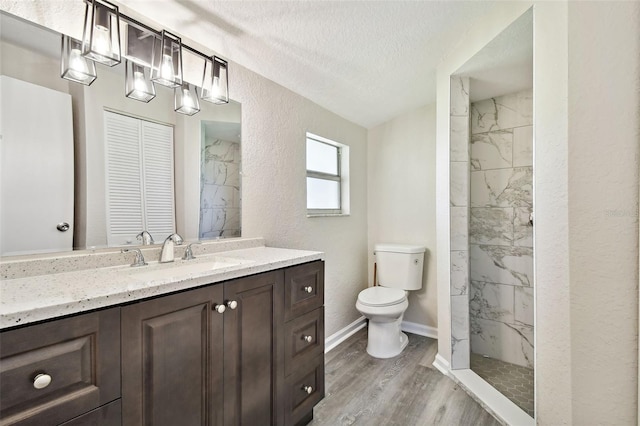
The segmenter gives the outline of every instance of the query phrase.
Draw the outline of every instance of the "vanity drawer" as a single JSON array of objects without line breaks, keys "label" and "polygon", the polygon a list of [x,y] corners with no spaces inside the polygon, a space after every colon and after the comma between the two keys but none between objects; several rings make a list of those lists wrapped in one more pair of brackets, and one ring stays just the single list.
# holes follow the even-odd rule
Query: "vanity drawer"
[{"label": "vanity drawer", "polygon": [[324,348],[324,308],[319,308],[290,321],[285,324],[285,375],[288,376],[293,372],[296,366],[307,364],[318,356],[323,354]]},{"label": "vanity drawer", "polygon": [[0,425],[18,424],[59,424],[116,399],[120,396],[120,307],[25,327],[0,333]]},{"label": "vanity drawer", "polygon": [[310,363],[298,369],[290,376],[286,380],[285,425],[295,425],[310,414],[313,408],[324,396],[324,355],[317,357]]},{"label": "vanity drawer", "polygon": [[324,305],[324,261],[316,261],[292,267],[285,269],[285,321],[288,321],[300,315],[311,311]]}]

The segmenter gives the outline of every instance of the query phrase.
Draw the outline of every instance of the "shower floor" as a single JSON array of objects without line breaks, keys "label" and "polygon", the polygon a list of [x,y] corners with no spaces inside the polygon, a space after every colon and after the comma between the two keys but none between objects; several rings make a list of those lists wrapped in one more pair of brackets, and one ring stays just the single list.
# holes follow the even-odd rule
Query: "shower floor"
[{"label": "shower floor", "polygon": [[471,369],[482,378],[526,412],[533,417],[534,413],[534,370],[477,354],[471,353]]}]

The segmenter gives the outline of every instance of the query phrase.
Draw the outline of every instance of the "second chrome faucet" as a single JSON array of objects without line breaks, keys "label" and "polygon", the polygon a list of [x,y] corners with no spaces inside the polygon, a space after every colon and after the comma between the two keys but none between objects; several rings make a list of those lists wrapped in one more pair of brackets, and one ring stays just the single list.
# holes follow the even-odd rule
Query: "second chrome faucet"
[{"label": "second chrome faucet", "polygon": [[179,234],[175,233],[168,236],[163,243],[159,262],[163,263],[174,262],[174,249],[175,245],[180,245],[184,242],[182,238]]}]

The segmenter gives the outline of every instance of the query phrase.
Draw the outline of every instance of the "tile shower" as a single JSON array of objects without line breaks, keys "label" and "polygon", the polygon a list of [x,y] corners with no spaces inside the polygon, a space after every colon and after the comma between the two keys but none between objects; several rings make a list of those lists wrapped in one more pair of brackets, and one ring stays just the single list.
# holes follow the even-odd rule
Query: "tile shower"
[{"label": "tile shower", "polygon": [[241,204],[240,191],[240,143],[227,141],[209,137],[205,137],[202,144],[201,161],[200,225],[199,230],[199,239],[210,239],[218,237],[237,237],[241,236],[240,221],[240,208]]},{"label": "tile shower", "polygon": [[[532,119],[532,91],[528,90],[476,102],[469,104],[469,78],[451,77],[450,151],[451,211],[451,261],[452,369],[466,369],[478,364],[478,356],[485,356],[497,361],[528,369],[533,369],[533,248],[532,227],[529,222],[532,207],[533,144]],[[533,394],[533,386],[522,382],[521,387]],[[532,415],[531,407],[519,403],[520,407]],[[491,383],[497,383],[501,378],[483,377]],[[507,371],[504,369],[486,369],[482,371]]]},{"label": "tile shower", "polygon": [[481,354],[525,367],[533,367],[533,248],[532,227],[528,221],[532,212],[532,178],[533,172],[532,149],[533,138],[532,125],[532,96],[530,90],[471,103],[470,193],[469,253],[470,271],[470,322],[471,352]]}]

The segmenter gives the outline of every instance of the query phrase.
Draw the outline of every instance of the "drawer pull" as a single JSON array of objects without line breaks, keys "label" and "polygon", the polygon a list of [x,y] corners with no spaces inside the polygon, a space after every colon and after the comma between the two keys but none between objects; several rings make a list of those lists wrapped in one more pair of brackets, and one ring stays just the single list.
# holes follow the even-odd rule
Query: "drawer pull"
[{"label": "drawer pull", "polygon": [[226,302],[226,306],[231,309],[236,309],[238,304],[237,301],[233,300],[231,300]]},{"label": "drawer pull", "polygon": [[36,375],[33,381],[33,387],[36,389],[43,389],[45,388],[51,383],[52,379],[50,375],[41,373],[41,374]]},{"label": "drawer pull", "polygon": [[213,310],[217,311],[216,312],[221,314],[225,312],[226,308],[225,305],[224,305],[217,304],[213,306]]},{"label": "drawer pull", "polygon": [[305,342],[310,343],[313,341],[313,337],[310,335],[303,335],[302,338]]},{"label": "drawer pull", "polygon": [[312,386],[308,385],[306,385],[302,387],[302,390],[308,394],[311,394],[313,391],[314,390]]},{"label": "drawer pull", "polygon": [[302,289],[307,293],[312,293],[313,291],[313,287],[311,286],[306,286]]}]

